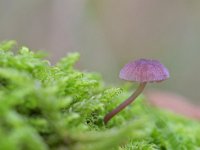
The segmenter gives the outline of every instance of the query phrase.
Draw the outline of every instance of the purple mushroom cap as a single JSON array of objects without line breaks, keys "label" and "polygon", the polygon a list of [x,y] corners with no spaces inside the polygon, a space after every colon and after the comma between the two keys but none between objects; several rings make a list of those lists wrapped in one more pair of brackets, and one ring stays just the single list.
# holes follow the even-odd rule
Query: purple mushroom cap
[{"label": "purple mushroom cap", "polygon": [[122,79],[130,81],[143,82],[159,82],[165,80],[170,77],[168,69],[162,64],[158,61],[157,60],[139,59],[140,60],[132,61],[130,62],[123,67],[120,72],[119,77]]}]

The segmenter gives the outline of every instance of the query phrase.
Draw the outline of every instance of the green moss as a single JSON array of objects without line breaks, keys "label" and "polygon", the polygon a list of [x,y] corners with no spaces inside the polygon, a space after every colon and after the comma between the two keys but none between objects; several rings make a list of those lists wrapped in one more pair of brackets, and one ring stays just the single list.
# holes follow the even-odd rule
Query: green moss
[{"label": "green moss", "polygon": [[52,149],[93,150],[106,150],[110,149],[127,150],[193,150],[200,149],[200,129],[199,122],[190,120],[171,113],[158,110],[147,105],[141,95],[136,102],[111,120],[106,127],[103,123],[103,118],[106,113],[115,107],[130,94],[125,88],[109,87],[105,86],[99,74],[77,71],[73,66],[79,58],[79,53],[74,53],[69,55],[53,66],[46,60],[42,58],[42,52],[35,53],[31,51],[26,47],[23,47],[15,53],[11,51],[16,42],[11,41],[0,43],[0,149],[5,150],[21,150],[25,149],[42,150]]}]

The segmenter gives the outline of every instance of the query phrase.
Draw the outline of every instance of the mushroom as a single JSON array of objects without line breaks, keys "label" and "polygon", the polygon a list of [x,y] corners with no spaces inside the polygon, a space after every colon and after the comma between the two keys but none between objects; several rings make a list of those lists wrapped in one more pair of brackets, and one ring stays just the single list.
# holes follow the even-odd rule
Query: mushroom
[{"label": "mushroom", "polygon": [[149,82],[159,82],[167,79],[168,77],[169,79],[169,73],[167,68],[162,64],[158,61],[156,60],[142,59],[138,59],[140,60],[132,61],[130,62],[123,67],[120,72],[119,77],[122,79],[129,81],[135,82],[139,82],[139,86],[133,94],[126,100],[113,110],[107,114],[104,118],[104,123],[107,124],[110,119],[113,118],[113,117],[136,99],[144,89],[148,81]]}]

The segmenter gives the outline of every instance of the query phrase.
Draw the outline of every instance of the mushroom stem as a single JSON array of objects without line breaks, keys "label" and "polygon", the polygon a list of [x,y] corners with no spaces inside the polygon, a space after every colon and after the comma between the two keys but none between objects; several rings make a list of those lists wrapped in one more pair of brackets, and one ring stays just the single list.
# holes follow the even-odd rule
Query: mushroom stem
[{"label": "mushroom stem", "polygon": [[104,123],[107,124],[109,120],[115,116],[115,115],[121,111],[127,106],[135,100],[140,94],[144,89],[147,83],[148,82],[142,82],[134,93],[126,100],[122,103],[116,108],[107,114],[104,118]]}]

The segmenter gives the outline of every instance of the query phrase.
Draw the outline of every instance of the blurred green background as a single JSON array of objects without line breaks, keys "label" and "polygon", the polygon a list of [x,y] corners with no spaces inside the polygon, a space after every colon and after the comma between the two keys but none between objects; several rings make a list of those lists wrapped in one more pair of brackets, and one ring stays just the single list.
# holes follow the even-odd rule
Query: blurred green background
[{"label": "blurred green background", "polygon": [[167,66],[171,74],[171,78],[167,81],[160,84],[153,84],[148,88],[159,88],[178,93],[196,102],[200,99],[199,85],[200,81],[200,0],[194,0],[190,1],[186,0],[170,0],[166,1],[154,0],[149,1],[147,0],[63,0],[20,0],[16,1],[12,0],[0,0],[0,41],[13,39],[17,41],[19,45],[24,44],[33,49],[49,51],[49,59],[54,63],[69,52],[76,51],[81,52],[81,59],[78,65],[80,69],[89,71],[100,72],[103,76],[106,82],[112,84],[118,84],[120,81],[118,74],[121,67],[130,60],[141,58],[147,58],[158,59]]}]

